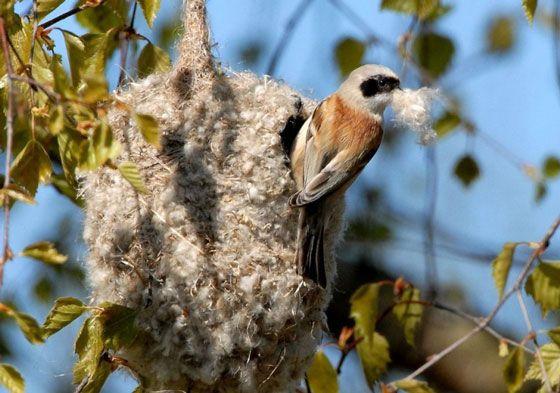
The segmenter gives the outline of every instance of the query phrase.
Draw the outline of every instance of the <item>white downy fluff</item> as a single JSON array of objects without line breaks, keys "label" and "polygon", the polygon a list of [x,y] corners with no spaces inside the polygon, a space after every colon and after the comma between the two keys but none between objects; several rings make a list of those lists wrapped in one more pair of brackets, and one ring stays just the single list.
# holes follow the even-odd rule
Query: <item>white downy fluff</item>
[{"label": "white downy fluff", "polygon": [[421,144],[426,145],[433,144],[438,137],[432,126],[432,122],[431,109],[433,101],[438,97],[439,93],[437,89],[424,87],[417,90],[408,89],[398,90],[394,90],[391,106],[394,112],[397,125],[408,128],[418,134],[418,139]]}]

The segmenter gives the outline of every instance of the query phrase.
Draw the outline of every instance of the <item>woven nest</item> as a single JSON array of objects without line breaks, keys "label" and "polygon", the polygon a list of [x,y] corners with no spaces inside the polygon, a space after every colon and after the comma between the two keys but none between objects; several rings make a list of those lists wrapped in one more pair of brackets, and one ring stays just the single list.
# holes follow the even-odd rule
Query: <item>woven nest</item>
[{"label": "woven nest", "polygon": [[[288,198],[296,189],[285,154],[293,133],[315,104],[283,84],[248,73],[226,75],[217,71],[210,49],[204,0],[191,0],[185,7],[185,32],[179,44],[179,58],[172,71],[132,83],[116,97],[138,112],[150,114],[158,120],[162,135],[159,151],[146,143],[127,112],[115,107],[109,116],[114,133],[125,148],[119,160],[137,163],[149,193],[141,196],[114,170],[105,167],[84,178],[83,190],[87,203],[84,237],[89,248],[87,268],[93,303],[111,301],[139,310],[138,325],[144,338],[122,354],[152,389],[180,389],[193,392],[292,392],[296,390],[320,340],[325,318],[324,311],[330,297],[330,284],[325,292],[297,275],[294,264],[297,212],[288,207]],[[335,223],[325,242],[331,250],[338,236],[342,211],[342,206],[334,212]],[[327,271],[331,283],[335,273],[331,253],[327,253]]]}]

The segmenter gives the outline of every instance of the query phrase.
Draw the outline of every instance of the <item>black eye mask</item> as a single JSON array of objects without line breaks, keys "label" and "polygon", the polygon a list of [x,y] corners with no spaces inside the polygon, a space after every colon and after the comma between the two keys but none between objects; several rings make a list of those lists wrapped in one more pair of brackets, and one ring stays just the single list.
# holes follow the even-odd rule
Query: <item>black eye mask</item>
[{"label": "black eye mask", "polygon": [[379,93],[388,92],[399,86],[400,82],[397,78],[378,75],[373,77],[366,80],[360,84],[360,89],[364,97],[371,97]]}]

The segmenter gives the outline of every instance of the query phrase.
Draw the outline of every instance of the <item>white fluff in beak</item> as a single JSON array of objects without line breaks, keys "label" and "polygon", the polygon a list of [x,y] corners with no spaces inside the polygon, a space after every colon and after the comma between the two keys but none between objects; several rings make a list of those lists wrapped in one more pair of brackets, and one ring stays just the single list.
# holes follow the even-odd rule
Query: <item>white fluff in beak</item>
[{"label": "white fluff in beak", "polygon": [[431,106],[433,101],[439,94],[438,90],[430,88],[424,87],[417,90],[405,89],[401,90],[397,89],[393,91],[391,105],[395,115],[395,121],[399,126],[409,128],[413,131],[418,134],[418,139],[421,144],[428,145],[433,143],[437,140],[437,135],[432,126]]}]

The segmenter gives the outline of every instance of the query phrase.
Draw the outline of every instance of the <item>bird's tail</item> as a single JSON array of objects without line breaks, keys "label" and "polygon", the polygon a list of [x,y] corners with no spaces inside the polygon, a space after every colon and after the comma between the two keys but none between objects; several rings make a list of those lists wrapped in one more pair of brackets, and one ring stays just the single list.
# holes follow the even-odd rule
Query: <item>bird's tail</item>
[{"label": "bird's tail", "polygon": [[296,256],[296,260],[299,274],[306,278],[309,278],[325,289],[327,283],[324,256],[324,210],[321,203],[313,203],[300,208],[298,230],[298,244]]}]

